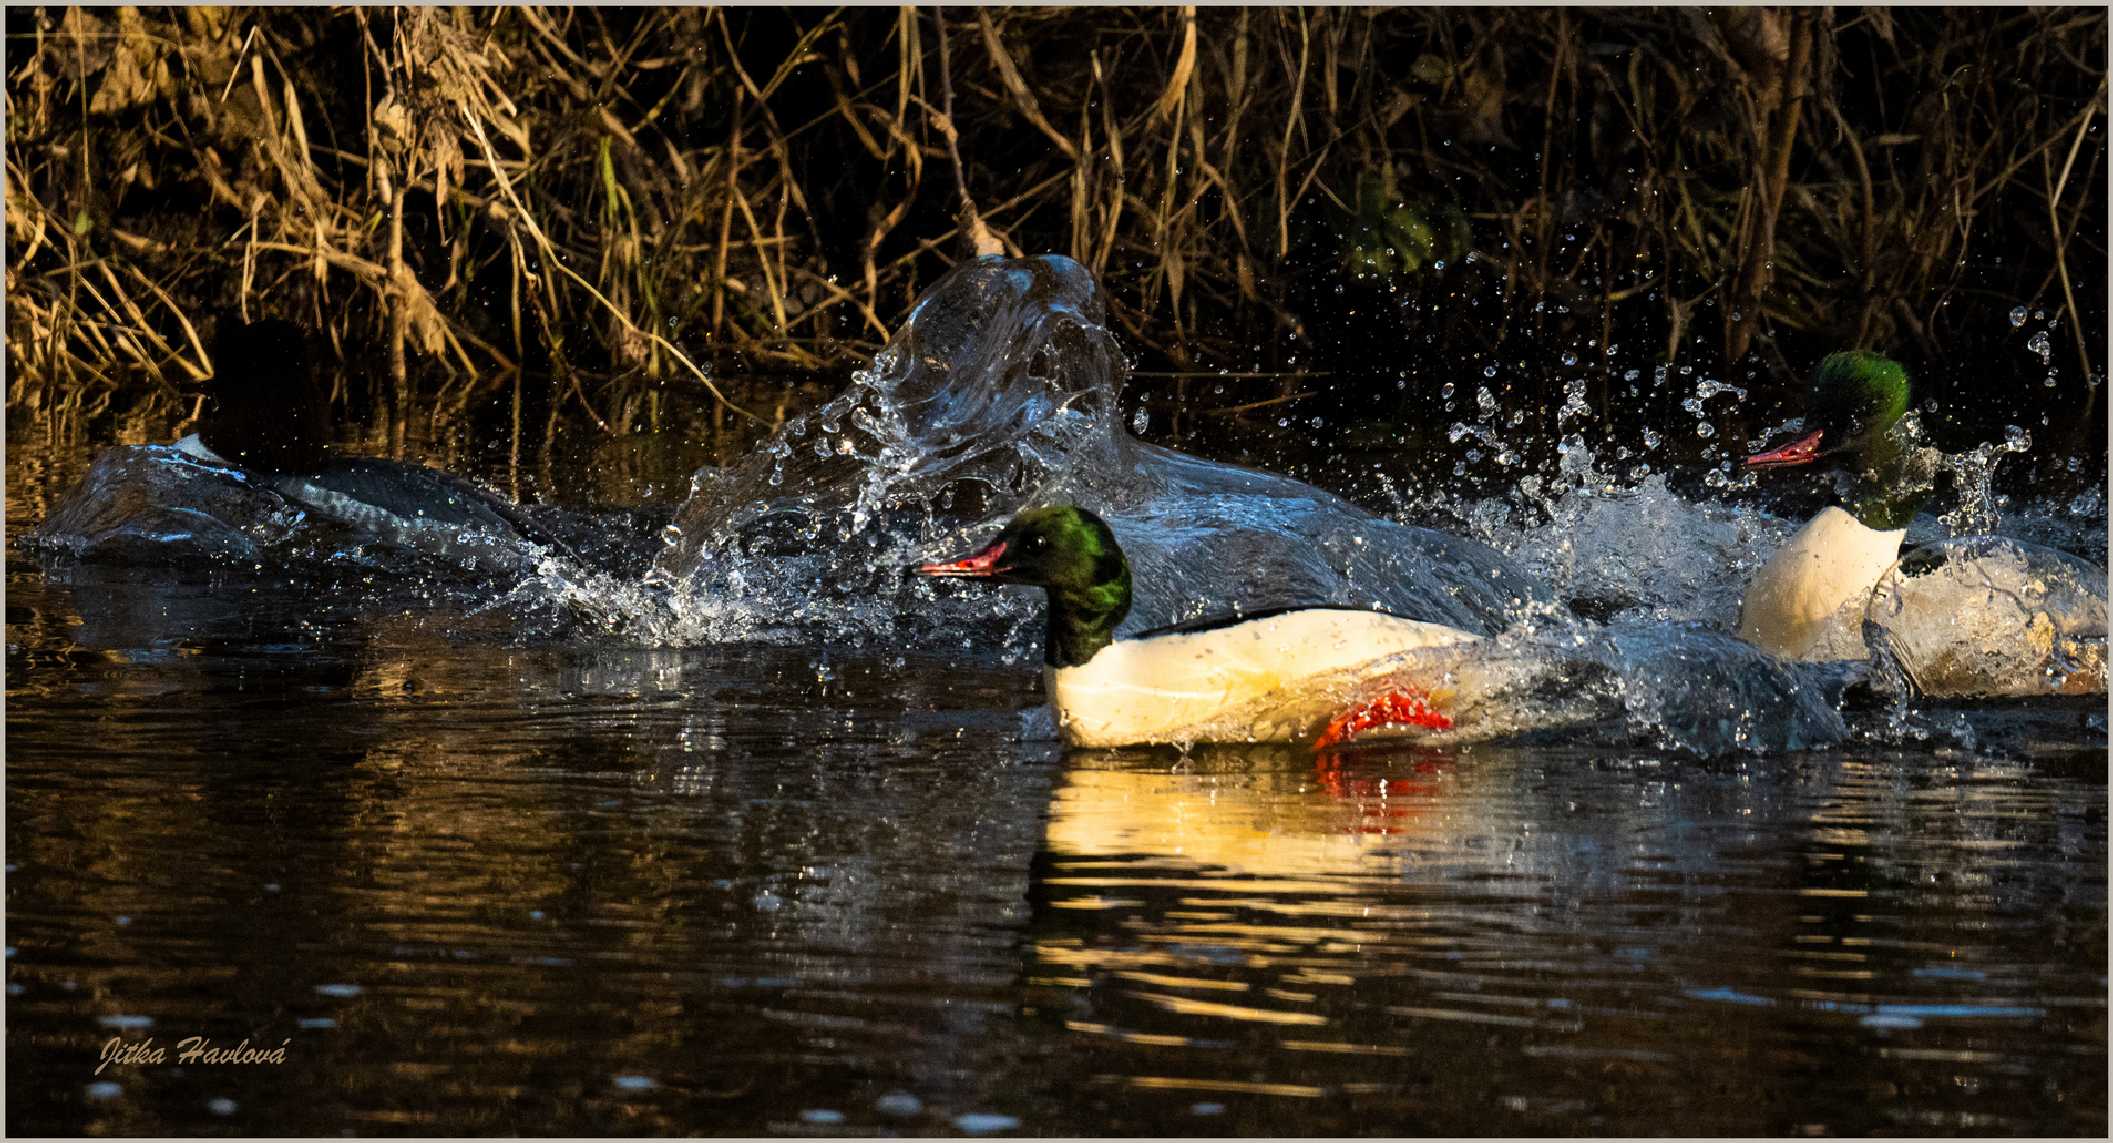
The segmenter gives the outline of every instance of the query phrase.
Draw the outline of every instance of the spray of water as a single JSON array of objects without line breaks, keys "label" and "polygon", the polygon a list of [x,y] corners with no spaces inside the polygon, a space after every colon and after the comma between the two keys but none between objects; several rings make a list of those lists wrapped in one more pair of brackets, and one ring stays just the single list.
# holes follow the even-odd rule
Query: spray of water
[{"label": "spray of water", "polygon": [[[499,565],[511,577],[492,608],[563,616],[566,630],[622,643],[668,646],[767,640],[894,654],[907,646],[1026,662],[1036,656],[1040,606],[1032,591],[966,592],[904,575],[907,565],[975,543],[1028,503],[1074,501],[1109,519],[1133,564],[1138,599],[1120,634],[1200,617],[1307,603],[1376,607],[1461,628],[1487,639],[1403,665],[1403,677],[1438,683],[1453,696],[1458,736],[1600,730],[1701,752],[1798,749],[1841,739],[1840,696],[1853,689],[1899,704],[1972,648],[1994,640],[2048,650],[2040,681],[2055,690],[2103,661],[2105,572],[2044,546],[2050,517],[2104,516],[2104,498],[2024,513],[1993,492],[1998,464],[2031,445],[2023,431],[1947,462],[1957,506],[1916,522],[1910,538],[1946,545],[1936,571],[1904,563],[1876,588],[1865,618],[1871,662],[1826,666],[1780,663],[1729,637],[1746,581],[1801,522],[1717,496],[1751,499],[1754,487],[1717,420],[1747,398],[1744,388],[1681,366],[1653,368],[1649,384],[1674,388],[1702,449],[1710,500],[1687,500],[1669,482],[1668,443],[1649,430],[1636,442],[1599,437],[1585,377],[1565,378],[1552,465],[1530,463],[1532,436],[1546,431],[1476,382],[1472,413],[1447,431],[1469,464],[1502,473],[1505,495],[1472,499],[1383,471],[1376,482],[1397,508],[1385,516],[1288,477],[1208,461],[1137,441],[1118,411],[1126,364],[1090,274],[1065,258],[964,263],[934,286],[881,355],[835,400],[782,426],[757,452],[726,468],[701,470],[644,578],[586,566],[546,550],[458,552],[468,569]],[[202,554],[217,562],[347,557],[307,520],[226,470],[209,471],[169,449],[115,449],[39,534],[56,551]],[[1983,662],[1963,673],[2015,685],[2015,671]],[[1976,626],[1955,619],[1994,600],[2001,618]],[[1465,537],[1410,524],[1437,515],[1459,521]],[[354,558],[387,561],[390,551],[356,545]],[[1622,372],[1632,394],[1646,384],[1641,369]],[[2008,534],[1999,546],[1954,539]],[[1896,717],[1900,734],[1928,728]]]}]

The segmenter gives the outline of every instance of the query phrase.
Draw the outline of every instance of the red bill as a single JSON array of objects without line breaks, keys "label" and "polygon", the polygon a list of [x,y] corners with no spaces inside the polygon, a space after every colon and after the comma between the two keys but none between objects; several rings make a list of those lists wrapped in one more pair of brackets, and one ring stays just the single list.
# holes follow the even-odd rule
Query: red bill
[{"label": "red bill", "polygon": [[998,562],[1007,550],[1007,545],[1000,541],[977,553],[953,561],[923,564],[914,569],[917,574],[935,577],[988,577],[1000,574],[1009,569],[999,566]]},{"label": "red bill", "polygon": [[1818,458],[1823,435],[1822,431],[1815,431],[1775,449],[1750,456],[1744,462],[1747,468],[1768,468],[1795,466],[1813,463]]}]

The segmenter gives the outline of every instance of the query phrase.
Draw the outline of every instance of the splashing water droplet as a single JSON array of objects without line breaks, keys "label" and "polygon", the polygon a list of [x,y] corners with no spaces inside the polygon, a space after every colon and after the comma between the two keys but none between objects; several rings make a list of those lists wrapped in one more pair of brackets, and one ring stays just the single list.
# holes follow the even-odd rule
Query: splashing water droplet
[{"label": "splashing water droplet", "polygon": [[2042,330],[2034,334],[2027,344],[2027,349],[2038,355],[2044,363],[2051,359],[2051,340],[2046,332]]},{"label": "splashing water droplet", "polygon": [[1142,435],[1149,425],[1149,413],[1141,407],[1135,411],[1131,420],[1131,429],[1134,434]]},{"label": "splashing water droplet", "polygon": [[1450,381],[1442,385],[1440,392],[1441,399],[1451,400],[1455,394],[1456,390],[1456,385]]},{"label": "splashing water droplet", "polygon": [[2013,327],[2022,327],[2028,319],[2029,315],[2028,308],[2021,305],[2010,311],[2009,318]]}]

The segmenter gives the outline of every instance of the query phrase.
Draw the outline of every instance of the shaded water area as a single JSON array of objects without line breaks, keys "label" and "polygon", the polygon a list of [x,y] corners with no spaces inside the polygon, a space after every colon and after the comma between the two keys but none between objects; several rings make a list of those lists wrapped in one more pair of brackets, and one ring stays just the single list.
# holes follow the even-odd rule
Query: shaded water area
[{"label": "shaded water area", "polygon": [[[20,1133],[333,1133],[2082,1134],[2107,1130],[2106,718],[2103,698],[1917,704],[1844,712],[1816,699],[1824,677],[1765,662],[1723,635],[1742,578],[1794,525],[1740,488],[1684,495],[1657,473],[1611,478],[1580,448],[1550,477],[1567,491],[1530,504],[1437,499],[1331,463],[1305,436],[1188,444],[1304,469],[1351,500],[1134,440],[1095,312],[1060,281],[1036,304],[958,329],[923,323],[842,398],[689,483],[687,454],[641,465],[628,497],[593,455],[558,464],[543,521],[581,542],[583,566],[541,565],[523,584],[493,585],[276,539],[261,560],[80,561],[21,542],[109,445],[16,427],[8,458],[8,1129]],[[1146,573],[1139,623],[1192,615],[1214,598],[1273,604],[1273,593],[1449,609],[1452,622],[1523,630],[1487,670],[1561,686],[1491,691],[1510,717],[1484,738],[1392,741],[1325,756],[1279,744],[1084,752],[1059,745],[1042,704],[1032,598],[954,594],[900,576],[905,561],[982,533],[1020,501],[1060,494],[1104,509]],[[2104,560],[2104,497],[2071,490],[2016,510],[1918,520],[1918,539],[1996,530]],[[286,1049],[283,1065],[180,1065],[186,1036]],[[122,454],[150,492],[221,479],[153,449]],[[964,413],[931,363],[972,364],[990,408]],[[164,1047],[164,1063],[97,1065],[111,1039]],[[1591,599],[1607,623],[1566,617],[1558,600]],[[503,485],[495,459],[467,470]]]}]

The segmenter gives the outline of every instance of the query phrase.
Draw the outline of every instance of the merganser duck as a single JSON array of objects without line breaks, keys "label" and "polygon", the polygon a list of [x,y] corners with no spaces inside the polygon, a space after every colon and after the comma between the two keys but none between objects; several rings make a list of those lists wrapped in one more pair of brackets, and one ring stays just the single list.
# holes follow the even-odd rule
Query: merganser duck
[{"label": "merganser duck", "polygon": [[340,456],[330,445],[329,397],[315,376],[304,330],[278,318],[245,323],[228,318],[216,332],[212,355],[214,370],[196,432],[177,441],[174,448],[193,459],[238,471],[313,516],[356,530],[366,538],[445,559],[484,561],[493,540],[503,547],[524,543],[570,554],[566,545],[514,504],[464,478],[419,465],[380,458]]},{"label": "merganser duck", "polygon": [[[1783,446],[1750,456],[1745,463],[1750,470],[1810,466],[1846,472],[1851,480],[1842,503],[1822,509],[1755,574],[1743,599],[1738,628],[1739,637],[1779,657],[1804,660],[1864,658],[1864,621],[1875,589],[1904,575],[1921,575],[1944,560],[1900,559],[1907,528],[1923,499],[1934,487],[1943,454],[1922,443],[1908,411],[1911,384],[1903,366],[1877,353],[1853,350],[1824,357],[1811,380],[1803,434]],[[1992,690],[1985,662],[1968,674],[1950,669],[1942,662],[1902,662],[1923,693],[1943,695],[2104,691],[2103,571],[2098,571],[2097,651],[2055,631],[2076,626],[2041,617],[2049,638],[2022,647],[1976,648],[1970,658],[2029,655],[2041,660],[2059,654],[2073,670],[2011,670],[1998,673],[2039,682]],[[1937,622],[1958,624],[1958,617],[1947,615]],[[2052,688],[2044,680],[2062,676]],[[1945,657],[1961,659],[1954,648]]]},{"label": "merganser duck", "polygon": [[1044,682],[1065,739],[1072,746],[1093,747],[1226,741],[1309,741],[1325,747],[1379,725],[1451,726],[1426,693],[1392,691],[1357,702],[1400,654],[1479,638],[1452,627],[1374,611],[1331,607],[1296,608],[1156,629],[1120,641],[1112,634],[1131,606],[1131,569],[1110,527],[1095,514],[1068,504],[1023,510],[981,551],[955,560],[921,565],[918,574],[1043,587],[1049,597]]}]

